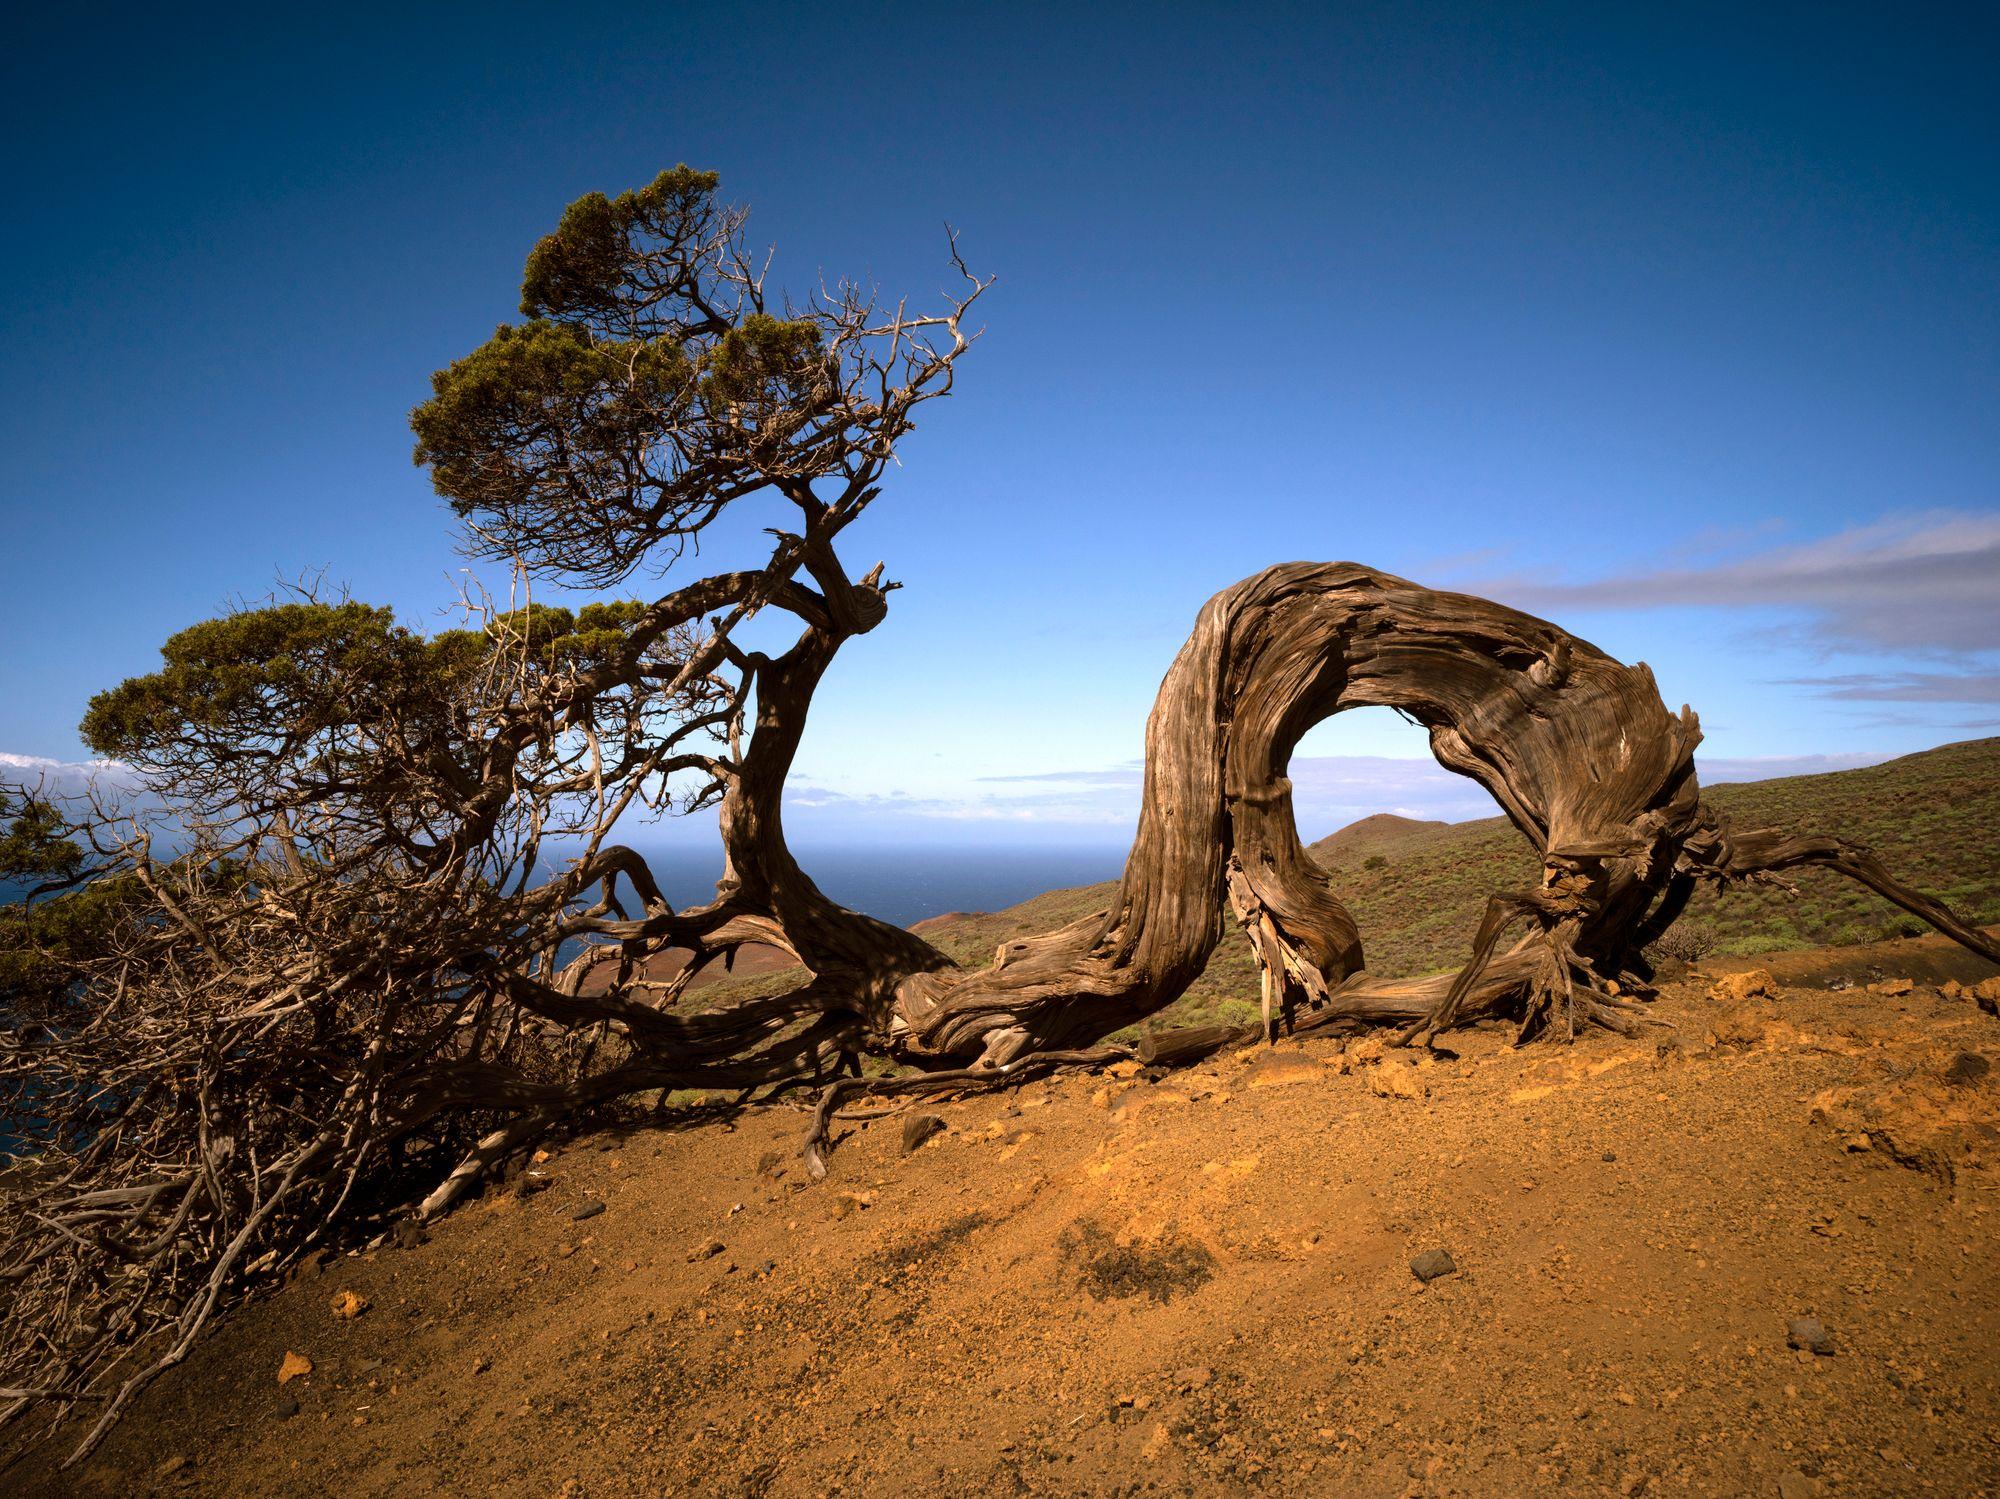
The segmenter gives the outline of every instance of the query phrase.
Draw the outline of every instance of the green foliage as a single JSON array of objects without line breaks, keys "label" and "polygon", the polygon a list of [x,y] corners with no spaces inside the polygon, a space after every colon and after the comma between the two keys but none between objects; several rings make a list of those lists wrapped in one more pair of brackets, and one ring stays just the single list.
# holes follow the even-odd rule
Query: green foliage
[{"label": "green foliage", "polygon": [[491,616],[480,629],[455,629],[427,637],[396,624],[390,611],[355,603],[291,603],[241,611],[179,631],[162,647],[162,668],[93,697],[80,731],[95,750],[137,766],[154,788],[230,821],[279,807],[373,808],[370,819],[424,819],[433,829],[447,825],[475,773],[499,703],[525,701],[538,685],[560,685],[608,664],[619,686],[594,698],[596,722],[614,729],[638,722],[645,696],[634,686],[638,661],[656,670],[683,639],[653,631],[644,653],[635,652],[631,638],[648,614],[638,601],[615,599],[575,609],[535,604]]},{"label": "green foliage", "polygon": [[56,895],[0,905],[0,1014],[9,1026],[20,1027],[32,1019],[48,1024],[68,1006],[71,987],[87,964],[102,956],[117,925],[131,919],[144,900],[138,881],[129,875],[113,875]]},{"label": "green foliage", "polygon": [[602,192],[589,193],[569,205],[554,231],[537,243],[525,266],[521,309],[524,316],[584,318],[616,316],[643,302],[647,286],[641,241],[649,237],[671,243],[702,240],[712,231],[718,211],[715,197],[720,178],[713,171],[697,171],[682,164],[660,174],[646,187],[608,199]]},{"label": "green foliage", "polygon": [[616,656],[626,648],[633,628],[640,623],[647,606],[639,599],[591,602],[574,611],[560,606],[535,605],[496,614],[491,618],[481,649],[489,642],[510,650],[520,650],[528,661],[549,672],[564,668],[587,669]]},{"label": "green foliage", "polygon": [[127,917],[139,890],[128,875],[92,880],[60,893],[24,898],[39,888],[82,880],[86,873],[86,852],[67,836],[67,824],[51,802],[0,788],[0,888],[11,887],[18,897],[0,905],[0,1014],[11,1028],[48,1017],[61,1006],[80,965],[104,952],[112,925]]},{"label": "green foliage", "polygon": [[15,882],[30,886],[48,881],[59,882],[74,878],[84,865],[84,851],[67,836],[66,822],[51,802],[31,795],[14,793],[0,786],[0,819],[5,821],[5,833],[0,835],[0,882]]},{"label": "green foliage", "polygon": [[821,331],[810,322],[778,319],[754,312],[722,336],[705,358],[703,378],[703,393],[712,401],[731,406],[770,409],[793,403],[811,404],[821,390],[830,388],[823,362]]},{"label": "green foliage", "polygon": [[512,522],[538,506],[559,508],[579,500],[609,504],[622,498],[638,514],[644,498],[632,490],[632,479],[646,469],[649,448],[670,428],[691,418],[699,395],[697,372],[677,337],[659,336],[638,340],[606,340],[581,326],[538,319],[520,326],[501,325],[487,343],[432,376],[433,397],[412,412],[416,463],[430,466],[434,485],[461,518],[488,516]]},{"label": "green foliage", "polygon": [[[922,392],[914,388],[843,407],[842,363],[830,350],[868,340],[868,305],[814,301],[791,317],[766,312],[760,270],[741,241],[742,211],[717,203],[717,176],[682,165],[635,192],[578,198],[527,259],[520,325],[502,325],[484,345],[432,376],[432,397],[413,411],[414,455],[469,530],[469,548],[581,586],[609,586],[627,576],[654,548],[683,545],[734,500],[765,488],[842,475],[841,458],[858,451],[878,467]],[[916,381],[947,389],[938,363]]]},{"label": "green foliage", "polygon": [[271,735],[305,734],[352,719],[357,697],[412,669],[423,654],[423,642],[396,627],[390,611],[357,604],[294,603],[232,613],[177,632],[162,646],[163,669],[93,696],[81,726],[82,738],[102,755],[143,760],[191,730],[235,734],[252,741]]}]

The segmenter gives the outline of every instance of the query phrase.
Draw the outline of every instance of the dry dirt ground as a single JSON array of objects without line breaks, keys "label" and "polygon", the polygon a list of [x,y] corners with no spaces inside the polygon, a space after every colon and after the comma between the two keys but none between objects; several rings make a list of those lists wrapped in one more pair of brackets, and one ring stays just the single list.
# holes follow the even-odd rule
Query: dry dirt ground
[{"label": "dry dirt ground", "polygon": [[[1455,1035],[1453,1059],[1414,1059],[1365,1040],[1254,1047],[1166,1077],[1078,1075],[848,1125],[825,1184],[807,1185],[796,1160],[804,1117],[781,1107],[723,1122],[570,1140],[539,1167],[544,1190],[495,1189],[413,1245],[336,1258],[234,1316],[155,1389],[66,1490],[82,1494],[848,1494],[1972,1494],[2000,1488],[2000,1286],[1993,1241],[2000,1187],[2000,1020],[1927,984],[1898,995],[1825,987],[1844,972],[1893,971],[1894,948],[1783,961],[1776,994],[1716,1000],[1702,975],[1669,984],[1654,1011],[1675,1029],[1516,1050],[1498,1027]],[[1788,1348],[1789,1322],[1819,1318],[1832,1352]],[[1457,1272],[1422,1284],[1412,1257],[1447,1250]],[[923,1112],[946,1127],[905,1155],[905,1123]],[[313,1367],[280,1387],[280,1365],[294,1352]],[[350,1292],[368,1305],[347,1319],[332,1310]]]}]

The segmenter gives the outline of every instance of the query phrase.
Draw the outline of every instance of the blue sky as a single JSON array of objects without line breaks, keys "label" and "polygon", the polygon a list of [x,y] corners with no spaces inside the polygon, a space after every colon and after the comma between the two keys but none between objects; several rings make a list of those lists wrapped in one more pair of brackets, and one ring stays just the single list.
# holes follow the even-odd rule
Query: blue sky
[{"label": "blue sky", "polygon": [[[718,169],[793,285],[847,273],[920,298],[946,284],[942,222],[999,282],[981,305],[988,332],[844,551],[904,582],[886,626],[849,647],[819,694],[793,800],[796,825],[829,836],[1094,840],[1130,823],[1146,709],[1203,598],[1273,561],[1342,557],[1521,604],[1657,671],[1664,697],[1702,711],[1712,771],[1853,763],[2000,729],[2000,21],[1974,7],[1266,7],[606,7],[33,13],[0,35],[8,179],[0,328],[0,752],[69,762],[89,693],[150,666],[166,633],[306,572],[435,625],[458,572],[450,521],[411,462],[405,418],[435,369],[515,314],[522,258],[571,197],[635,185],[677,160]],[[1488,811],[1482,792],[1413,765],[1423,738],[1373,712],[1315,730],[1298,771],[1307,834],[1380,806],[1457,817]],[[746,517],[704,559],[732,563],[777,513]]]}]

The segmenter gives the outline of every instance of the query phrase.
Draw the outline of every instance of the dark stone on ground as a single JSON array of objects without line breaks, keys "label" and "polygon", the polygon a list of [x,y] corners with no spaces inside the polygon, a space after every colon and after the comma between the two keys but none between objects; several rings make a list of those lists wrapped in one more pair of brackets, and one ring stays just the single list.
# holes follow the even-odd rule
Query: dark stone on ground
[{"label": "dark stone on ground", "polygon": [[1959,1086],[1970,1086],[1985,1080],[1992,1070],[1990,1060],[1982,1055],[1970,1052],[1960,1052],[1954,1057],[1945,1074],[1947,1082]]},{"label": "dark stone on ground", "polygon": [[572,1221],[580,1221],[595,1217],[606,1210],[606,1205],[601,1201],[591,1201],[583,1204],[572,1213]]},{"label": "dark stone on ground", "polygon": [[1410,1272],[1421,1282],[1428,1283],[1436,1279],[1457,1273],[1458,1268],[1449,1252],[1441,1249],[1432,1249],[1420,1253],[1410,1261]]},{"label": "dark stone on ground", "polygon": [[1835,1350],[1833,1339],[1821,1321],[1815,1317],[1792,1318],[1788,1324],[1787,1344],[1794,1349],[1803,1349],[1822,1356],[1831,1356]]}]

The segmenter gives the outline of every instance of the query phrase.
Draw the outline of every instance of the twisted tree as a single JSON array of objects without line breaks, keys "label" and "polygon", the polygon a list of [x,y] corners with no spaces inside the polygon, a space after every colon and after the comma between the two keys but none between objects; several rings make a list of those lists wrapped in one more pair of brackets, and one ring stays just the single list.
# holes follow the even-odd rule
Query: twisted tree
[{"label": "twisted tree", "polygon": [[[90,1412],[80,1456],[148,1379],[180,1359],[219,1306],[385,1210],[434,1216],[533,1137],[585,1109],[661,1090],[718,1090],[740,1103],[820,1088],[809,1159],[821,1171],[826,1124],[867,1056],[906,1068],[877,1089],[970,1085],[1130,1053],[1104,1039],[1170,1004],[1202,970],[1233,912],[1263,971],[1267,1028],[1388,1025],[1413,1044],[1478,1019],[1513,1017],[1523,1038],[1643,1024],[1647,948],[1700,882],[1764,878],[1805,863],[1838,868],[1993,959],[1994,943],[1845,843],[1730,830],[1699,797],[1694,713],[1668,713],[1645,666],[1624,666],[1544,620],[1348,563],[1278,565],[1210,599],[1164,680],[1150,720],[1140,827],[1110,907],[964,969],[916,935],[830,901],[788,851],[780,803],[816,688],[841,647],[883,624],[893,588],[880,565],[851,576],[836,542],[874,498],[921,404],[949,393],[983,282],[950,253],[960,290],[924,313],[843,283],[791,304],[774,297],[712,175],[681,167],[633,193],[579,199],[528,259],[521,320],[439,374],[413,417],[418,458],[464,524],[468,548],[536,582],[607,591],[671,569],[726,512],[776,507],[768,560],[642,597],[497,609],[474,597],[466,627],[423,636],[377,608],[305,594],[200,624],[167,640],[161,669],[98,696],[83,725],[89,743],[132,767],[171,814],[172,855],[152,827],[26,803],[0,853],[38,886],[3,929],[14,966],[0,965],[0,1080],[27,1145],[5,1184],[0,1414]],[[1456,976],[1405,981],[1369,972],[1353,920],[1298,840],[1285,768],[1302,733],[1333,712],[1388,704],[1427,726],[1439,762],[1486,785],[1544,861],[1537,888],[1496,894]],[[716,806],[726,868],[711,900],[678,910],[618,829],[635,815]],[[689,985],[752,942],[795,954],[807,977],[778,995],[705,1004]],[[789,619],[791,644],[773,653],[746,643],[752,620]],[[1191,1056],[1218,1041],[1153,1039],[1150,1055]]]}]

